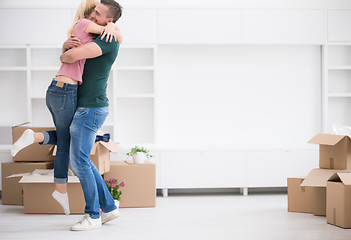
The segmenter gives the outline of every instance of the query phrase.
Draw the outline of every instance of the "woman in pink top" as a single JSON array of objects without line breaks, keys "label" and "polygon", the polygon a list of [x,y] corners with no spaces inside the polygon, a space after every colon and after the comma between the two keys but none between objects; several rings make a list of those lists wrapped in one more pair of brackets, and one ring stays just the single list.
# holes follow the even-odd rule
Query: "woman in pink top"
[{"label": "woman in pink top", "polygon": [[[60,69],[51,83],[47,90],[46,97],[46,103],[49,110],[52,115],[53,120],[56,127],[56,131],[37,132],[35,133],[28,128],[13,146],[11,154],[15,156],[18,151],[33,143],[48,144],[58,145],[54,163],[54,174],[55,190],[52,195],[60,204],[63,207],[65,214],[70,214],[68,201],[67,188],[69,161],[69,155],[70,139],[69,128],[77,107],[77,92],[78,84],[82,84],[82,77],[85,60],[80,60],[72,64],[62,63]],[[96,6],[99,2],[95,0],[82,0],[76,14],[74,23],[69,31],[70,38],[63,44],[63,52],[73,47],[93,41],[98,35],[102,34],[102,38],[106,35],[106,41],[121,40],[121,36],[116,26],[112,22],[105,27],[96,24],[88,19]]]}]

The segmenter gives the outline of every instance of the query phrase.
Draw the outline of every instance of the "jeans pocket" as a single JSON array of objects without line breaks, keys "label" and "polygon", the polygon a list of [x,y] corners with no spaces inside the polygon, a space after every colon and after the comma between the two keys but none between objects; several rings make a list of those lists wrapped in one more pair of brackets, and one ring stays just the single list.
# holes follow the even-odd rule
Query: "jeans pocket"
[{"label": "jeans pocket", "polygon": [[67,97],[65,93],[63,93],[56,91],[48,90],[46,94],[46,102],[49,109],[56,110],[62,110],[65,108],[66,100]]},{"label": "jeans pocket", "polygon": [[94,114],[94,130],[97,131],[101,128],[105,120],[108,115],[108,111],[104,111],[105,110],[101,111],[96,111]]}]

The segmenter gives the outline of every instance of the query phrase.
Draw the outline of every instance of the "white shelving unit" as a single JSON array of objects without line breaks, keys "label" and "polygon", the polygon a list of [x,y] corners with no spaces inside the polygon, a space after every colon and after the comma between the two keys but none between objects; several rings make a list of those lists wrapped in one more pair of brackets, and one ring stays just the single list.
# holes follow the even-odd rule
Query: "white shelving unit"
[{"label": "white shelving unit", "polygon": [[324,131],[328,132],[332,130],[332,125],[337,122],[339,122],[344,125],[351,126],[351,115],[348,113],[351,106],[351,42],[330,42],[324,46],[324,83],[324,118],[325,120],[323,125]]},{"label": "white shelving unit", "polygon": [[[154,92],[155,78],[155,46],[151,45],[145,45],[141,46],[122,46],[116,61],[111,70],[107,92],[110,102],[110,113],[101,130],[106,133],[111,133],[114,140],[125,144],[144,143],[153,144],[155,140],[154,125],[154,112],[155,96]],[[10,128],[15,125],[26,122],[30,122],[34,126],[53,126],[51,115],[47,109],[45,102],[45,96],[47,88],[52,79],[60,68],[60,63],[59,59],[61,52],[61,47],[57,45],[0,45],[0,78],[2,81],[2,86],[9,91],[7,95],[15,94],[19,101],[6,101],[6,96],[3,96],[2,102],[8,103],[1,106],[0,110],[4,112],[10,112],[14,115],[9,116],[5,114],[1,119],[0,127],[6,129]],[[0,143],[1,149],[9,149],[11,142]],[[144,134],[140,135],[141,129],[150,129]]]}]

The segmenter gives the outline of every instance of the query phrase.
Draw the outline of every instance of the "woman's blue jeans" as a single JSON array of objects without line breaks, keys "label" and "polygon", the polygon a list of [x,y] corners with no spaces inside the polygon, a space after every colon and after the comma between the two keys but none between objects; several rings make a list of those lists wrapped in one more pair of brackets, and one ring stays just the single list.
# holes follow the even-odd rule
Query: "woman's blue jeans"
[{"label": "woman's blue jeans", "polygon": [[90,153],[95,141],[97,132],[103,124],[108,114],[108,107],[90,108],[79,107],[76,112],[70,127],[70,134],[71,138],[70,147],[70,157],[72,169],[77,175],[80,181],[84,194],[86,204],[85,213],[89,214],[92,218],[99,218],[100,214],[100,207],[103,212],[109,212],[116,209],[114,200],[98,170],[90,159]]},{"label": "woman's blue jeans", "polygon": [[47,90],[46,95],[46,104],[52,116],[54,124],[56,127],[56,131],[51,131],[43,132],[44,136],[44,142],[41,144],[48,144],[57,145],[57,150],[54,163],[54,183],[67,183],[68,178],[69,160],[70,139],[70,135],[69,128],[70,126],[77,108],[77,93],[78,85],[74,85],[65,83],[63,85],[59,83],[54,79]]}]

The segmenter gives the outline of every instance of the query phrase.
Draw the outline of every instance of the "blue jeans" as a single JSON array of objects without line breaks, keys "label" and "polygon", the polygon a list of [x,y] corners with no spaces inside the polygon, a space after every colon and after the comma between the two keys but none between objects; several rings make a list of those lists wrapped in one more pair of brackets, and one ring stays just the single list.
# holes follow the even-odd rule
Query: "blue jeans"
[{"label": "blue jeans", "polygon": [[76,112],[70,127],[71,142],[70,143],[70,157],[72,169],[77,175],[80,181],[84,194],[86,204],[85,213],[90,215],[94,219],[99,218],[100,214],[99,209],[101,208],[103,212],[109,212],[116,209],[114,200],[98,170],[90,159],[90,153],[95,141],[97,132],[103,124],[108,114],[108,107],[92,108],[87,108],[79,107]]},{"label": "blue jeans", "polygon": [[77,108],[77,92],[78,86],[70,84],[64,83],[62,87],[56,86],[58,81],[53,80],[51,84],[48,88],[46,94],[46,104],[52,116],[54,124],[56,127],[56,131],[51,131],[43,132],[44,136],[44,142],[41,144],[48,144],[57,145],[57,150],[54,163],[54,183],[67,183],[68,177],[69,159],[70,137],[69,128],[73,119],[75,112]]}]

